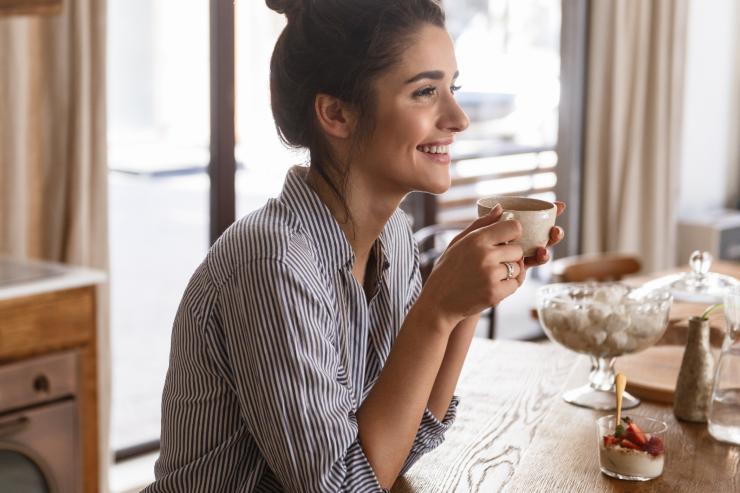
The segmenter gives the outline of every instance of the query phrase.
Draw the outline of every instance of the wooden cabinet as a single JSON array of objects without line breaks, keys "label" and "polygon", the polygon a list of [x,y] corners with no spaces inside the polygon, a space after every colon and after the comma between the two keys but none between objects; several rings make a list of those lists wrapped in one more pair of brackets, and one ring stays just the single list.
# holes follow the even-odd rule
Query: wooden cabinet
[{"label": "wooden cabinet", "polygon": [[97,354],[96,319],[96,289],[94,285],[85,286],[5,299],[0,299],[0,365],[75,348],[80,354],[78,399],[82,450],[82,483],[84,493],[95,493],[98,489],[99,420],[98,415]]}]

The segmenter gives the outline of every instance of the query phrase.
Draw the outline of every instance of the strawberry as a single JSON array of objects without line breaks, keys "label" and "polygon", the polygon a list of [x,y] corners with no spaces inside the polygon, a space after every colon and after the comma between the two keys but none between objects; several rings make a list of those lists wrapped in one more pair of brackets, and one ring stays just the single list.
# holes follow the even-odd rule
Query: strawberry
[{"label": "strawberry", "polygon": [[648,441],[644,448],[649,453],[654,456],[660,455],[664,453],[664,446],[663,442],[659,437],[653,436]]},{"label": "strawberry", "polygon": [[622,439],[620,443],[620,447],[627,448],[640,451],[642,450],[640,446],[639,446],[627,439]]},{"label": "strawberry", "polygon": [[615,436],[611,435],[607,435],[603,437],[604,445],[606,447],[608,447],[616,445],[619,441]]},{"label": "strawberry", "polygon": [[629,417],[625,417],[624,420],[628,425],[624,435],[625,438],[632,442],[641,446],[643,446],[647,443],[647,439],[644,433]]}]

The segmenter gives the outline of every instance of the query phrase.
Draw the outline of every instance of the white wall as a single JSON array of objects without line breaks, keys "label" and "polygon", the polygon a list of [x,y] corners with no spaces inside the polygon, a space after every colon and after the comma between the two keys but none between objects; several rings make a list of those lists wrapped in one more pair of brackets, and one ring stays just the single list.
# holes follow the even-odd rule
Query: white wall
[{"label": "white wall", "polygon": [[688,28],[684,109],[684,123],[682,144],[679,212],[680,216],[694,215],[698,212],[730,206],[737,200],[740,186],[739,156],[740,146],[740,59],[740,3],[735,0],[689,0]]}]

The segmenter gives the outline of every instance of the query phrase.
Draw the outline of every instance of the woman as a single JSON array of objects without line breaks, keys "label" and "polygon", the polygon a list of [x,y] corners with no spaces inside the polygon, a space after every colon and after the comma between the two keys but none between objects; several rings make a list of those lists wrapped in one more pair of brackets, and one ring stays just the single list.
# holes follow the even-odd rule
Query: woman
[{"label": "woman", "polygon": [[[440,443],[455,417],[457,399],[452,395],[480,313],[513,293],[524,279],[526,266],[548,261],[545,248],[534,258],[523,260],[521,247],[507,243],[520,237],[519,223],[499,220],[500,208],[471,224],[444,253],[422,290],[417,253],[407,221],[397,206],[414,189],[438,194],[450,187],[449,148],[455,135],[467,127],[468,119],[453,98],[457,66],[441,8],[431,0],[266,0],[269,7],[288,16],[288,22],[275,47],[271,64],[272,106],[278,132],[287,144],[310,151],[310,166],[291,169],[280,196],[233,225],[212,248],[188,285],[174,324],[170,364],[163,396],[161,455],[155,467],[157,480],[146,491],[228,492],[267,491],[379,491],[387,488],[420,457]],[[551,242],[558,242],[563,232],[555,227]]]}]

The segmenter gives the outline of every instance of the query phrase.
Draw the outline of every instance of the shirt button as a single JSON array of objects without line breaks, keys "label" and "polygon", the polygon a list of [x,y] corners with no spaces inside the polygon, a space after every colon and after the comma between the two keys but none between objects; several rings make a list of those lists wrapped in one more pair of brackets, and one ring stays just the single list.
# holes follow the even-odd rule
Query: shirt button
[{"label": "shirt button", "polygon": [[386,259],[383,264],[383,270],[385,270],[389,269],[390,265],[390,264]]}]

